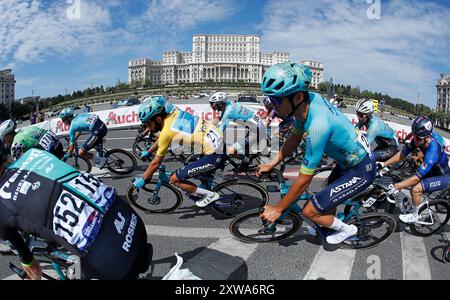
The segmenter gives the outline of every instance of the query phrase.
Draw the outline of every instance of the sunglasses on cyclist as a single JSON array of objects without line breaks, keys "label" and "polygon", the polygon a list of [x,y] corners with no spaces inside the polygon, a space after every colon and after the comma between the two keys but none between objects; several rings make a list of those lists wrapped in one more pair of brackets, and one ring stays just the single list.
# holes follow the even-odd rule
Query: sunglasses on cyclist
[{"label": "sunglasses on cyclist", "polygon": [[294,94],[284,97],[279,97],[269,96],[270,101],[276,106],[280,106],[283,99],[287,98],[290,101],[292,101],[296,95],[295,92]]},{"label": "sunglasses on cyclist", "polygon": [[357,117],[362,118],[366,117],[368,115],[358,112],[357,113]]}]

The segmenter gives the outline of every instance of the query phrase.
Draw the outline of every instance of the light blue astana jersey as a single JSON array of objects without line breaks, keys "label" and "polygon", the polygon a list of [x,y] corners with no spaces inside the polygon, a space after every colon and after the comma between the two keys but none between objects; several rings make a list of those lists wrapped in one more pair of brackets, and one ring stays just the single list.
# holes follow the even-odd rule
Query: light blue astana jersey
[{"label": "light blue astana jersey", "polygon": [[307,120],[303,123],[297,118],[294,124],[293,134],[300,134],[306,131],[306,154],[300,172],[309,175],[313,175],[315,170],[320,164],[324,153],[333,159],[338,161],[340,166],[344,168],[349,168],[356,165],[370,153],[370,149],[367,140],[361,133],[358,128],[355,128],[345,115],[338,109],[318,94],[310,92],[310,105]]},{"label": "light blue astana jersey", "polygon": [[80,114],[75,116],[71,123],[69,134],[70,138],[70,143],[73,143],[75,140],[75,133],[78,132],[84,132],[91,131],[95,124],[99,118],[98,115],[92,114]]},{"label": "light blue astana jersey", "polygon": [[226,102],[226,107],[221,117],[221,130],[224,131],[230,121],[240,121],[245,122],[249,121],[253,119],[256,113],[253,111],[237,103],[232,102],[228,100]]}]

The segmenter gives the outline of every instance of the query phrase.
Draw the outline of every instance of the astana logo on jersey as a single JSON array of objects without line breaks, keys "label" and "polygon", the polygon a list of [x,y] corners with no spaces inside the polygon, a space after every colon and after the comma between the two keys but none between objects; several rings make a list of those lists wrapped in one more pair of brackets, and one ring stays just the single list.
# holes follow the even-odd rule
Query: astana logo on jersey
[{"label": "astana logo on jersey", "polygon": [[344,190],[345,189],[349,188],[356,184],[357,182],[361,181],[362,178],[358,177],[354,177],[349,181],[344,183],[332,189],[331,188],[330,197],[334,196],[333,195],[333,194],[338,193]]}]

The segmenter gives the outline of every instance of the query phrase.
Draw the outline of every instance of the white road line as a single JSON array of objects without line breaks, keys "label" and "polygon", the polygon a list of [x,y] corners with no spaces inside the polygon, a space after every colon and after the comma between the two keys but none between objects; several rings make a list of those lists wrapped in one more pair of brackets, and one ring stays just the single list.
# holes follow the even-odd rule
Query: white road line
[{"label": "white road line", "polygon": [[185,265],[190,271],[201,279],[214,280],[224,280],[229,279],[230,275],[239,269],[248,259],[254,252],[258,246],[258,244],[248,244],[240,242],[230,237],[226,238],[222,238],[211,244],[205,249],[195,256],[187,261]]},{"label": "white road line", "polygon": [[431,280],[430,266],[428,262],[427,253],[424,243],[423,238],[419,237],[403,232],[400,233],[401,241],[402,253],[403,275],[403,280]]},{"label": "white road line", "polygon": [[172,237],[197,238],[208,238],[221,239],[230,237],[230,233],[228,229],[216,228],[196,228],[184,227],[166,226],[150,225],[146,225],[146,230],[148,235],[153,236],[151,235]]},{"label": "white road line", "polygon": [[317,253],[307,273],[303,279],[308,280],[326,279],[329,280],[349,280],[354,262],[356,253],[356,250],[348,250],[338,249],[334,251],[325,251],[322,246]]}]

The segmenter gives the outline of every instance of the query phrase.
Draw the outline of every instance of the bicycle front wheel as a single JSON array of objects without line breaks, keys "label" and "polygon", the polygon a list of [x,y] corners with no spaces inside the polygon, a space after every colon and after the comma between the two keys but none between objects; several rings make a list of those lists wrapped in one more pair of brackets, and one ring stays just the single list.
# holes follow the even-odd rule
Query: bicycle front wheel
[{"label": "bicycle front wheel", "polygon": [[427,237],[432,235],[439,231],[443,227],[447,224],[450,218],[450,205],[448,201],[442,200],[435,200],[424,204],[420,207],[418,213],[419,217],[419,223],[414,224],[410,224],[411,232],[415,235],[423,237]]},{"label": "bicycle front wheel", "polygon": [[79,156],[73,156],[67,159],[63,158],[62,160],[66,163],[78,170],[78,171],[86,173],[90,173],[92,169],[92,165],[90,161],[87,159],[83,157]]},{"label": "bicycle front wheel", "polygon": [[379,244],[388,238],[395,231],[397,224],[396,220],[390,214],[378,212],[375,212],[356,217],[348,222],[349,225],[354,225],[358,228],[358,232],[356,236],[338,244],[339,247],[345,249],[366,249],[371,248]]},{"label": "bicycle front wheel", "polygon": [[182,193],[169,184],[164,181],[158,191],[157,189],[157,181],[151,181],[144,186],[138,193],[132,184],[127,191],[127,198],[130,203],[137,208],[147,213],[161,214],[166,213],[170,213],[180,207],[183,201]]},{"label": "bicycle front wheel", "polygon": [[291,236],[302,226],[302,220],[299,216],[292,212],[286,215],[284,219],[276,222],[276,226],[271,226],[272,224],[262,220],[260,217],[260,209],[253,209],[255,210],[248,211],[236,217],[229,226],[230,233],[237,239],[246,243],[265,243],[278,242]]},{"label": "bicycle front wheel", "polygon": [[259,185],[253,182],[244,180],[230,180],[220,184],[213,190],[220,195],[219,200],[213,203],[212,208],[220,214],[226,217],[233,217],[245,211],[256,208],[260,208],[266,205],[269,199],[269,196],[266,190]]},{"label": "bicycle front wheel", "polygon": [[121,149],[112,149],[107,152],[105,156],[107,158],[107,162],[106,167],[112,172],[118,174],[128,174],[134,171],[137,164],[135,157],[125,150]]},{"label": "bicycle front wheel", "polygon": [[142,140],[135,140],[134,145],[133,143],[132,150],[134,155],[137,159],[142,160],[140,156],[142,152],[146,150],[147,148],[148,139],[144,139]]}]

